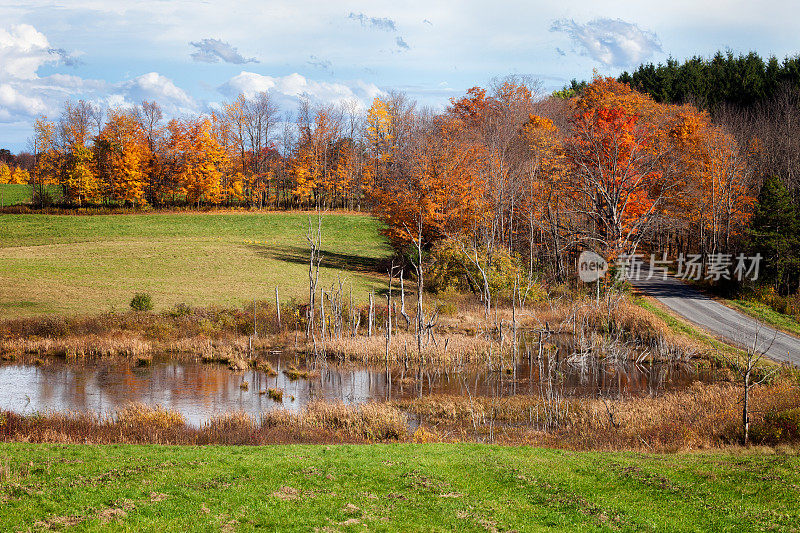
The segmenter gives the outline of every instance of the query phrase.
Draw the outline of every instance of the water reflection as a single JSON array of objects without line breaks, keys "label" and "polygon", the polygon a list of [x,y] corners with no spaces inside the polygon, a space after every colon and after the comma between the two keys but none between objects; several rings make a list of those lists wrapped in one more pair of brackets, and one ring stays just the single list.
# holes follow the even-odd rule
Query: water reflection
[{"label": "water reflection", "polygon": [[[543,380],[551,379],[565,396],[610,396],[624,394],[658,394],[666,390],[684,387],[696,380],[709,381],[711,376],[697,373],[686,364],[638,364],[631,362],[609,363],[590,357],[555,360],[528,360],[501,370],[485,368],[457,369],[407,369],[348,365],[342,366],[323,361],[300,361],[300,366],[316,369],[309,379],[291,380],[281,371],[295,364],[295,360],[272,356],[270,361],[279,374],[273,377],[254,370],[235,373],[222,366],[189,361],[155,360],[150,367],[132,368],[129,363],[120,361],[102,361],[95,364],[73,365],[54,359],[41,366],[14,364],[0,366],[0,408],[22,413],[38,411],[78,411],[111,412],[132,401],[162,405],[181,412],[190,423],[197,424],[223,412],[242,410],[255,416],[267,410],[282,407],[296,410],[317,399],[353,404],[374,400],[399,399],[432,394],[477,395],[501,396],[519,394],[538,395]],[[284,403],[276,403],[264,393],[269,388],[283,389]],[[243,381],[249,382],[247,390],[240,387]]]}]

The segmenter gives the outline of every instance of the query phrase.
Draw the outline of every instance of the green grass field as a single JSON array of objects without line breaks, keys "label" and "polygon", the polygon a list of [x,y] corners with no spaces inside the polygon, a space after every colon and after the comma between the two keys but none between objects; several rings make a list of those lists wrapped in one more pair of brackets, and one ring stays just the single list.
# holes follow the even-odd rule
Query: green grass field
[{"label": "green grass field", "polygon": [[469,444],[409,445],[222,447],[107,446],[0,444],[0,530],[54,529],[156,531],[248,531],[261,528],[270,531],[455,531],[719,531],[794,530],[800,522],[800,457],[753,452],[656,455],[635,453],[591,453]]},{"label": "green grass field", "polygon": [[30,201],[33,195],[33,189],[30,185],[22,184],[0,184],[0,207],[16,205],[27,203]]},{"label": "green grass field", "polygon": [[[305,299],[308,283],[307,246],[305,238],[309,215],[300,213],[195,213],[191,214],[106,215],[95,216],[55,215],[0,215],[0,317],[46,314],[94,314],[112,309],[125,310],[135,292],[151,293],[157,311],[182,302],[193,305],[242,305],[255,299],[273,299],[276,285],[284,299],[295,297]],[[323,217],[323,265],[320,284],[329,287],[339,274],[353,285],[354,296],[363,299],[371,288],[381,286],[383,278],[379,268],[380,260],[389,254],[389,247],[379,233],[379,223],[368,215],[330,214]]]}]

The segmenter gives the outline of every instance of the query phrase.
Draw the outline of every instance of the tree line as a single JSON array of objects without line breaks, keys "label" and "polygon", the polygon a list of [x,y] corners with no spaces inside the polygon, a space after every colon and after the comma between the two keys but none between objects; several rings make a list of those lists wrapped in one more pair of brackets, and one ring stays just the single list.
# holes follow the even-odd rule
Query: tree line
[{"label": "tree line", "polygon": [[[752,236],[749,227],[765,173],[758,165],[774,147],[772,138],[753,137],[743,141],[736,120],[719,121],[692,103],[664,103],[617,80],[598,76],[569,95],[544,96],[535,82],[516,77],[499,80],[487,87],[474,87],[439,112],[423,108],[401,93],[380,96],[364,112],[354,105],[315,105],[303,98],[293,118],[280,114],[269,93],[237,97],[208,115],[165,120],[157,103],[102,111],[87,102],[66,103],[58,120],[37,119],[31,146],[30,180],[44,203],[48,187],[59,186],[65,201],[75,205],[243,205],[259,208],[304,207],[370,209],[385,223],[387,235],[422,279],[428,255],[456,250],[468,265],[462,276],[489,306],[497,287],[500,264],[526,274],[528,288],[537,272],[564,281],[574,272],[574,259],[581,250],[592,249],[611,259],[644,250],[670,255],[698,253],[705,259],[744,250]],[[505,278],[515,294],[526,280]]]},{"label": "tree line", "polygon": [[[796,201],[800,201],[800,134],[799,116],[800,106],[800,56],[787,57],[780,61],[773,55],[765,59],[754,52],[736,55],[729,51],[725,53],[719,52],[709,59],[696,56],[681,63],[671,58],[664,64],[642,64],[630,73],[622,72],[618,80],[662,103],[675,104],[691,103],[700,109],[709,111],[714,121],[726,127],[735,137],[740,145],[751,147],[749,165],[762,180],[769,176],[779,176]],[[574,82],[563,93],[580,92],[582,84]]]},{"label": "tree line", "polygon": [[618,77],[619,81],[649,95],[660,103],[692,103],[701,108],[715,111],[729,106],[741,109],[751,108],[775,98],[787,85],[797,87],[800,82],[800,56],[787,57],[780,61],[774,55],[765,59],[754,52],[736,55],[731,50],[724,53],[720,51],[708,59],[698,56],[680,62],[670,57],[665,63],[656,65],[652,63],[642,64],[631,72],[624,72]]},{"label": "tree line", "polygon": [[146,101],[134,108],[112,108],[105,111],[85,101],[67,102],[57,120],[40,117],[34,123],[34,135],[29,144],[32,155],[29,181],[34,187],[39,205],[49,202],[48,191],[57,186],[64,204],[77,206],[96,205],[132,206],[137,207],[179,205],[201,206],[212,205],[287,208],[316,206],[359,209],[366,195],[362,180],[370,178],[368,170],[362,167],[367,149],[363,137],[363,117],[353,105],[315,106],[302,99],[295,121],[279,116],[277,107],[267,92],[248,98],[241,95],[210,114],[166,120],[158,103]]},{"label": "tree line", "polygon": [[[561,281],[574,274],[574,261],[581,250],[592,249],[612,259],[644,250],[675,255],[697,252],[705,258],[736,252],[745,239],[759,185],[747,163],[747,152],[725,128],[713,123],[709,114],[689,104],[664,104],[611,78],[597,77],[573,98],[541,97],[534,86],[514,79],[499,82],[490,87],[470,89],[465,96],[454,100],[442,114],[416,112],[412,103],[397,99],[387,106],[388,118],[375,122],[374,136],[381,141],[371,163],[376,168],[372,195],[376,214],[387,223],[389,235],[399,248],[407,246],[412,260],[421,263],[420,244],[435,251],[438,243],[455,243],[469,265],[470,286],[481,293],[488,308],[498,274],[496,265],[511,256],[521,260],[527,273],[544,272]],[[509,292],[524,291],[529,284],[523,278]]]}]

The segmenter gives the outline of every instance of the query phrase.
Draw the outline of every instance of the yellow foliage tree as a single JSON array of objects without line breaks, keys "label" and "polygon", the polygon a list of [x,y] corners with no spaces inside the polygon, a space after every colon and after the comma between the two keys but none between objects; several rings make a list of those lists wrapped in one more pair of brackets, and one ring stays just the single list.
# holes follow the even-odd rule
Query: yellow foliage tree
[{"label": "yellow foliage tree", "polygon": [[106,196],[117,203],[124,204],[128,203],[139,206],[146,204],[145,189],[147,182],[146,170],[150,155],[149,147],[144,133],[139,122],[129,113],[110,111],[107,122],[95,144],[97,171],[103,182]]},{"label": "yellow foliage tree", "polygon": [[16,184],[27,184],[31,182],[31,176],[28,171],[20,167],[15,167],[14,171],[11,174],[10,178],[9,183]]},{"label": "yellow foliage tree", "polygon": [[39,190],[40,196],[43,191],[44,186],[57,183],[57,176],[60,163],[60,159],[59,155],[55,149],[55,124],[44,117],[38,117],[34,123],[34,135],[33,139],[34,153],[36,160],[33,173],[33,177],[35,181],[35,185]]},{"label": "yellow foliage tree", "polygon": [[11,172],[7,164],[3,163],[0,166],[0,184],[5,184],[9,183],[12,177]]},{"label": "yellow foliage tree", "polygon": [[80,205],[84,202],[97,202],[100,198],[100,184],[94,172],[94,157],[92,152],[86,147],[82,145],[77,145],[72,148],[71,152],[66,158],[66,162],[61,182],[67,200]]},{"label": "yellow foliage tree", "polygon": [[219,203],[223,197],[223,191],[221,186],[222,170],[228,163],[227,155],[217,139],[212,135],[211,126],[208,120],[202,120],[190,129],[186,155],[181,175],[182,190],[186,196],[187,202],[199,205],[201,201],[213,203]]}]

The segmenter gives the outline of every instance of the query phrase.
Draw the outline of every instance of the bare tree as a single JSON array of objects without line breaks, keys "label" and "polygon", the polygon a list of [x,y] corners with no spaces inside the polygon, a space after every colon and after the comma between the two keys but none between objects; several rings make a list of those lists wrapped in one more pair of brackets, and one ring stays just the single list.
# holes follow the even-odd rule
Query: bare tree
[{"label": "bare tree", "polygon": [[252,172],[259,177],[267,173],[268,156],[267,151],[273,136],[273,130],[276,122],[275,118],[279,111],[277,106],[272,100],[268,92],[262,91],[252,97],[244,100],[243,107],[244,130],[252,156]]},{"label": "bare tree", "polygon": [[415,270],[417,281],[417,300],[416,323],[415,327],[417,339],[418,354],[422,353],[422,336],[425,329],[425,321],[423,305],[424,274],[423,250],[425,243],[423,233],[423,217],[421,211],[417,217],[417,224],[416,233],[411,231],[406,225],[406,230],[411,238],[417,253],[416,259],[412,258],[411,263]]},{"label": "bare tree", "polygon": [[307,317],[307,321],[306,338],[311,337],[314,343],[314,350],[316,354],[316,336],[314,326],[316,296],[319,277],[319,270],[322,257],[321,253],[322,239],[322,217],[318,211],[317,218],[317,229],[314,228],[311,217],[309,217],[306,237],[309,247],[309,268],[308,272],[309,284],[309,303]]},{"label": "bare tree", "polygon": [[759,320],[751,342],[742,343],[746,349],[727,352],[718,352],[723,359],[728,362],[742,388],[742,444],[747,445],[749,440],[750,420],[749,412],[750,408],[750,392],[753,386],[764,382],[778,371],[779,367],[763,372],[757,380],[754,374],[777,337],[777,330],[767,344],[762,336],[763,325]]},{"label": "bare tree", "polygon": [[147,192],[148,200],[151,204],[156,205],[160,202],[161,188],[161,174],[158,162],[160,155],[163,131],[161,127],[161,123],[163,119],[163,113],[161,108],[154,100],[153,102],[143,101],[141,105],[135,109],[134,115],[144,132],[148,145],[150,159],[147,166],[148,172],[148,188]]},{"label": "bare tree", "polygon": [[100,108],[90,103],[80,99],[76,104],[69,102],[66,103],[59,121],[59,135],[61,144],[63,148],[71,148],[77,146],[83,146],[87,145],[92,135],[97,135],[102,124],[102,118],[103,114]]}]

